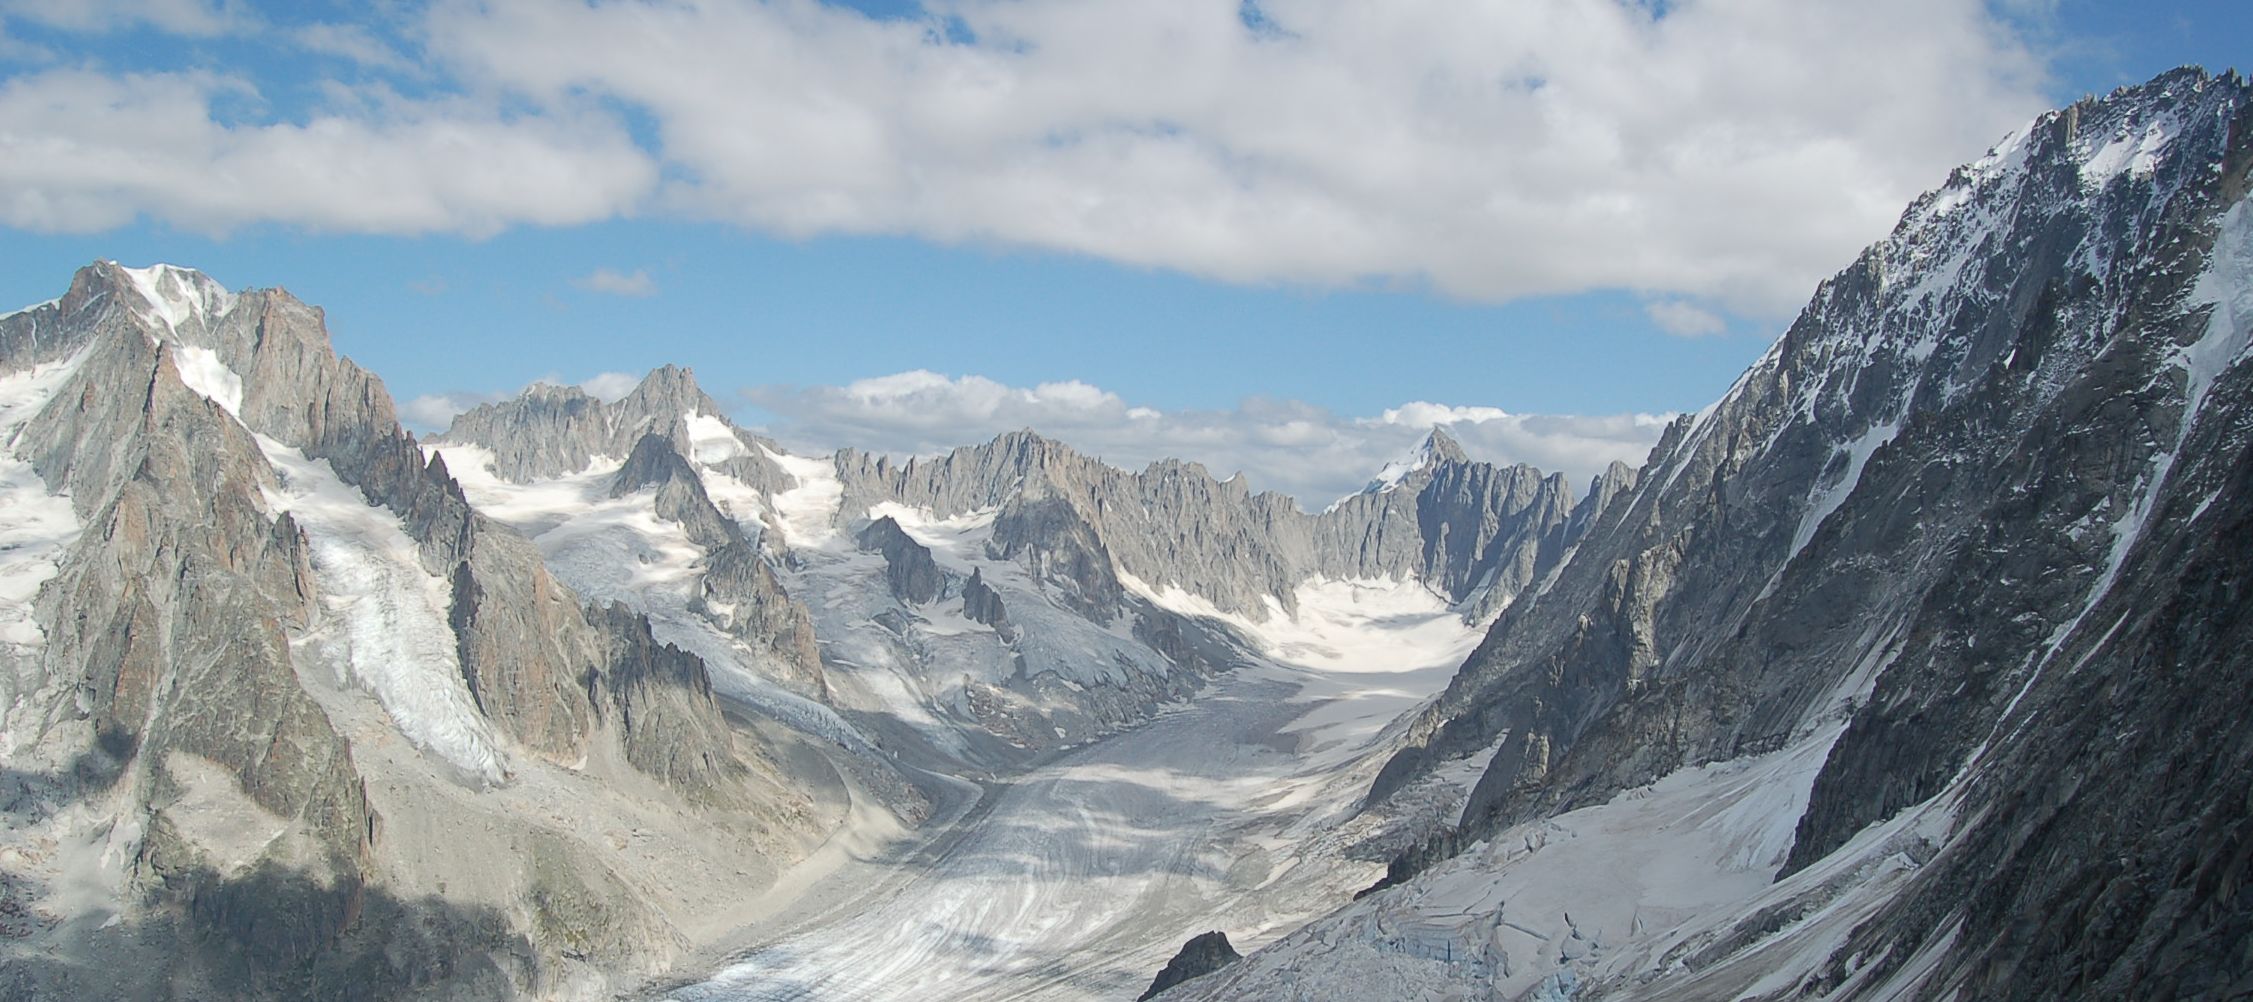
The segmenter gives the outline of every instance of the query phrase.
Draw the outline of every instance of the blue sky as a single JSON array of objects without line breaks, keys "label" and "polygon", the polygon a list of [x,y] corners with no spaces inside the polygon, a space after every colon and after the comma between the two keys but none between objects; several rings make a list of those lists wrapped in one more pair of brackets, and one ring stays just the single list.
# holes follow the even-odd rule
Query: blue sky
[{"label": "blue sky", "polygon": [[2035,112],[2191,62],[2220,70],[2253,42],[2253,4],[1913,0],[1883,5],[1757,0],[1650,5],[1594,0],[1462,4],[1101,0],[884,2],[848,9],[811,2],[260,4],[190,0],[0,3],[0,304],[23,305],[60,294],[73,268],[95,258],[192,265],[233,286],[281,286],[326,309],[338,347],[381,375],[424,428],[457,408],[543,378],[615,391],[622,377],[670,361],[693,366],[710,392],[794,445],[925,451],[1029,423],[1124,463],[1175,453],[1316,499],[1345,488],[1443,418],[1480,454],[1580,473],[1647,448],[1662,414],[1705,405],[1777,334],[1815,283],[1881,234],[1908,199]]}]

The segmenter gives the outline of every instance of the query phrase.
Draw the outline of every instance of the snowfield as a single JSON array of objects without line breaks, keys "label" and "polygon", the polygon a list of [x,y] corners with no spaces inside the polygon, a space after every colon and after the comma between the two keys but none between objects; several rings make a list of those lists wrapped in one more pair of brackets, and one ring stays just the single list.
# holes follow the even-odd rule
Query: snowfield
[{"label": "snowfield", "polygon": [[[1097,740],[1056,734],[1071,749],[1010,781],[945,782],[960,802],[927,832],[843,837],[869,847],[808,897],[822,899],[761,932],[763,944],[671,998],[701,1001],[743,999],[1114,999],[1134,996],[1187,937],[1219,925],[1247,948],[1275,938],[1345,901],[1382,871],[1382,853],[1351,850],[1377,821],[1351,821],[1394,719],[1440,690],[1482,633],[1415,580],[1310,581],[1297,590],[1295,620],[1276,602],[1261,623],[1221,614],[1201,597],[1124,581],[1143,602],[1219,623],[1244,641],[1243,662],[1191,700],[1134,729]],[[1133,634],[1132,616],[1101,624],[1065,610],[1023,565],[986,556],[994,511],[944,518],[891,502],[846,513],[832,460],[774,454],[798,485],[770,498],[708,467],[721,450],[694,457],[713,500],[749,534],[774,526],[792,558],[780,571],[817,623],[832,708],[782,690],[744,644],[720,631],[693,603],[704,553],[678,525],[653,517],[650,491],[607,498],[616,459],[546,483],[512,484],[491,476],[483,449],[434,445],[475,506],[532,537],[557,577],[587,599],[621,601],[650,616],[657,638],[703,656],[720,691],[769,715],[868,755],[910,738],[973,780],[994,736],[980,733],[968,707],[977,686],[1005,684],[1027,658],[1070,688],[1126,684],[1175,670]],[[1006,631],[963,618],[957,596],[909,608],[889,596],[883,556],[857,550],[848,531],[891,516],[955,582],[977,572],[1008,606]],[[1458,801],[1475,773],[1458,768],[1436,788]]]},{"label": "snowfield", "polygon": [[[56,395],[87,357],[83,351],[70,359],[0,376],[0,658],[0,665],[34,658],[45,642],[45,633],[34,620],[32,603],[40,587],[60,573],[59,560],[83,529],[67,496],[50,494],[42,477],[14,451],[21,429]],[[0,737],[0,748],[8,747],[4,737]]]},{"label": "snowfield", "polygon": [[455,637],[447,617],[452,595],[448,582],[422,568],[416,545],[390,510],[369,504],[363,494],[339,480],[326,461],[309,460],[293,448],[258,435],[258,444],[280,479],[280,492],[266,499],[274,509],[292,514],[307,534],[328,620],[318,629],[341,657],[337,665],[339,682],[355,681],[373,693],[407,739],[485,784],[503,783],[510,769],[500,740],[477,707],[463,680]]}]

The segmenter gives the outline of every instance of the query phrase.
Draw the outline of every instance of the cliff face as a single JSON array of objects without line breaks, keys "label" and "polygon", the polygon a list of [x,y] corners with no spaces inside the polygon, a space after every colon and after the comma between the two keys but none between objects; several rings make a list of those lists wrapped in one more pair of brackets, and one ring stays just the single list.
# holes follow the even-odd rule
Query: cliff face
[{"label": "cliff face", "polygon": [[1105,577],[1121,572],[1153,588],[1178,587],[1226,612],[1264,621],[1272,598],[1287,615],[1295,611],[1297,587],[1313,579],[1416,579],[1476,620],[1502,607],[1555,566],[1564,552],[1567,521],[1576,507],[1565,480],[1522,465],[1501,467],[1469,460],[1446,433],[1437,429],[1415,461],[1313,516],[1278,494],[1253,493],[1240,478],[1218,481],[1198,464],[1164,460],[1134,474],[1117,469],[1026,431],[934,458],[900,461],[846,450],[836,460],[847,512],[890,501],[923,509],[941,518],[997,509],[991,549],[1005,559],[1038,560],[1042,573],[1075,590],[1083,610],[1116,609],[1122,589]]},{"label": "cliff face", "polygon": [[[2248,966],[2222,943],[2243,940],[2239,848],[2249,756],[2229,718],[2244,713],[2239,583],[2253,386],[2243,361],[2253,320],[2253,210],[2246,202],[2253,151],[2253,104],[2243,80],[2184,71],[2043,117],[1912,205],[1893,234],[1828,283],[1767,355],[1717,405],[1670,428],[1641,474],[1580,531],[1575,554],[1547,589],[1513,603],[1376,783],[1379,799],[1445,761],[1495,749],[1463,815],[1463,845],[1527,821],[1603,802],[1682,768],[1764,754],[1838,728],[1796,823],[1782,878],[1824,865],[1875,824],[1945,817],[1944,836],[1915,852],[1923,870],[1791,989],[1846,996],[1909,987],[1915,995],[2032,998],[2114,993],[2220,998],[2244,990]],[[1683,997],[1732,997],[1756,980],[1757,962],[1713,950],[1707,973],[1662,982]],[[1758,942],[1837,896],[1802,895],[1788,914],[1747,918],[1738,945]]]},{"label": "cliff face", "polygon": [[[0,318],[9,497],[46,514],[21,582],[37,596],[11,613],[0,699],[11,829],[28,840],[4,857],[12,898],[38,907],[8,989],[23,994],[132,991],[167,984],[248,996],[439,990],[501,995],[596,976],[583,962],[599,955],[615,970],[648,969],[680,946],[668,905],[630,892],[603,897],[601,922],[572,905],[529,924],[510,916],[561,886],[614,886],[621,863],[600,844],[533,816],[510,790],[561,784],[601,793],[646,787],[681,810],[787,802],[795,795],[753,783],[696,659],[649,642],[647,624],[630,615],[587,610],[548,574],[535,547],[472,510],[440,460],[425,462],[378,380],[330,351],[319,313],[277,290],[232,295],[194,271],[93,265],[53,304]],[[529,837],[552,849],[519,878],[449,896],[421,860],[455,854],[466,860]],[[484,816],[482,841],[432,843],[438,830]],[[768,831],[740,849],[782,855],[795,837]],[[125,966],[91,962],[111,947],[164,959]],[[101,875],[90,897],[73,873],[88,866]],[[129,932],[94,936],[112,916]]]}]

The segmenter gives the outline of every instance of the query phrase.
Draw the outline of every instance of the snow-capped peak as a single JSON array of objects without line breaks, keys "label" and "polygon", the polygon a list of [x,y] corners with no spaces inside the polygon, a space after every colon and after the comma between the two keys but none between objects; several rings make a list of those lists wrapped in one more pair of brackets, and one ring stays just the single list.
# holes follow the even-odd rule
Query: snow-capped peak
[{"label": "snow-capped peak", "polygon": [[197,317],[207,323],[231,310],[237,298],[217,282],[196,270],[161,263],[142,268],[128,268],[111,261],[110,265],[131,284],[147,304],[143,316],[161,324],[169,332],[177,333],[181,325]]},{"label": "snow-capped peak", "polygon": [[1439,425],[1434,425],[1430,433],[1416,450],[1404,457],[1386,464],[1363,488],[1331,505],[1332,510],[1345,501],[1356,496],[1388,493],[1400,487],[1410,476],[1419,471],[1434,469],[1446,464],[1468,462],[1469,458],[1458,442]]}]

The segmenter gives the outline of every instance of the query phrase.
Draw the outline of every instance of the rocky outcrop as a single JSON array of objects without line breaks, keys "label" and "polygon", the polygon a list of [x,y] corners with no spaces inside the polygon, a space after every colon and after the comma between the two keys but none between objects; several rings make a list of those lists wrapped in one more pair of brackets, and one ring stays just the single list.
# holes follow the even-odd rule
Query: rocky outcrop
[{"label": "rocky outcrop", "polygon": [[720,406],[701,390],[690,370],[668,365],[651,371],[627,396],[609,404],[576,388],[536,384],[515,398],[479,406],[457,416],[445,433],[433,439],[433,444],[475,445],[491,452],[493,473],[506,480],[522,483],[583,471],[601,457],[628,457],[646,435],[666,440],[677,453],[735,478],[756,489],[779,493],[796,483],[772,458],[781,451],[773,442],[731,424]]},{"label": "rocky outcrop", "polygon": [[1159,973],[1148,988],[1138,997],[1137,1002],[1145,1002],[1186,981],[1209,974],[1242,958],[1222,931],[1210,931],[1191,938]]},{"label": "rocky outcrop", "polygon": [[[565,971],[592,961],[625,971],[662,961],[679,944],[659,906],[620,882],[604,852],[477,798],[480,791],[532,768],[596,794],[611,782],[686,804],[745,804],[750,782],[698,661],[650,641],[647,622],[609,610],[587,611],[548,575],[534,546],[471,510],[441,459],[425,461],[378,381],[330,351],[319,313],[276,289],[231,295],[194,271],[102,264],[82,270],[60,301],[0,319],[1,377],[46,366],[47,395],[8,443],[75,515],[78,530],[55,537],[54,573],[33,604],[34,641],[0,650],[0,733],[7,735],[7,833],[47,833],[0,856],[8,886],[58,894],[50,846],[88,844],[119,883],[104,890],[69,890],[70,907],[111,907],[115,922],[75,915],[8,947],[9,990],[49,996],[134,994],[135,978],[192,994],[237,997],[503,995],[556,989]],[[484,879],[470,899],[434,898],[416,876],[458,847],[430,844],[451,812],[488,813],[468,830],[504,846],[517,835],[550,839],[557,850],[521,880]],[[460,670],[394,686],[382,672]],[[573,886],[603,900],[599,922],[574,902]],[[448,787],[402,808],[400,789]],[[382,775],[391,807],[379,810],[368,776]],[[428,602],[427,623],[399,611]],[[88,963],[95,945],[119,964]]]},{"label": "rocky outcrop", "polygon": [[911,605],[928,605],[938,599],[946,583],[929,550],[907,535],[894,518],[886,516],[871,523],[856,536],[859,550],[882,554],[886,564],[886,581],[889,592],[896,598]]},{"label": "rocky outcrop", "polygon": [[962,586],[963,614],[970,620],[999,630],[1007,626],[1007,617],[1005,605],[1000,595],[985,583],[980,570],[974,569],[971,576]]},{"label": "rocky outcrop", "polygon": [[[1179,587],[1227,611],[1264,621],[1272,597],[1287,613],[1296,609],[1296,587],[1313,579],[1419,578],[1475,618],[1491,614],[1557,565],[1565,549],[1565,525],[1575,508],[1565,480],[1524,466],[1501,467],[1471,461],[1445,432],[1436,429],[1415,460],[1319,514],[1307,514],[1281,494],[1252,493],[1241,478],[1217,480],[1198,464],[1167,460],[1128,474],[1027,431],[930,459],[895,460],[846,450],[836,458],[848,514],[886,500],[921,507],[942,518],[996,509],[995,552],[1032,559],[1091,616],[1117,616],[1117,572],[1157,587]],[[1110,570],[1093,566],[1105,554]]]},{"label": "rocky outcrop", "polygon": [[[1907,992],[1927,997],[2229,996],[2246,989],[2245,917],[2233,901],[2248,756],[2241,740],[2209,738],[2240,706],[2242,608],[2231,606],[2246,554],[2230,537],[2246,507],[2253,271],[2253,95],[2242,80],[2186,70],[2044,117],[1912,205],[1893,234],[1823,286],[1790,329],[1715,407],[1670,426],[1639,478],[1571,527],[1577,552],[1546,589],[1512,604],[1375,783],[1376,798],[1440,763],[1501,743],[1464,813],[1466,844],[1512,823],[1599,802],[1684,766],[1763,752],[1845,721],[1816,780],[1783,872],[1812,867],[1876,824],[1941,802],[1957,821],[1913,880],[1830,954],[1823,974],[1793,991],[1856,996],[1901,975]],[[1738,993],[1757,975],[1748,961],[1742,983],[1709,973],[1700,992]]]},{"label": "rocky outcrop", "polygon": [[693,542],[711,551],[743,540],[743,532],[713,504],[694,468],[662,436],[644,434],[610,483],[609,496],[616,499],[643,489],[655,489],[654,511],[661,518],[681,524]]},{"label": "rocky outcrop", "polygon": [[614,717],[628,763],[702,803],[734,806],[742,801],[737,787],[747,767],[735,754],[733,739],[722,720],[704,664],[694,656],[653,639],[647,619],[620,605],[589,606],[588,617],[605,638],[605,672],[590,671],[586,683],[597,706]]}]

